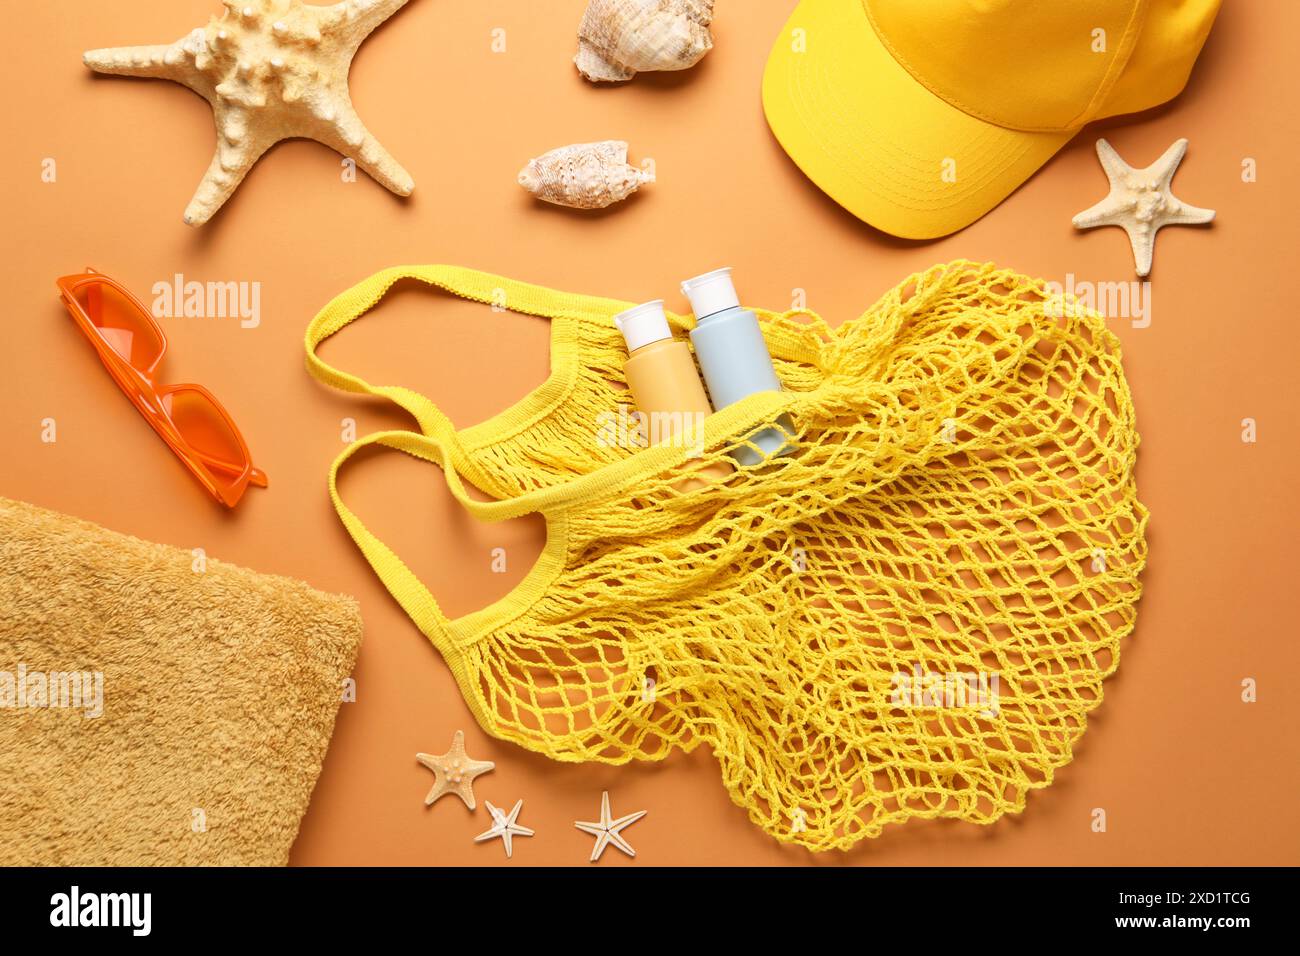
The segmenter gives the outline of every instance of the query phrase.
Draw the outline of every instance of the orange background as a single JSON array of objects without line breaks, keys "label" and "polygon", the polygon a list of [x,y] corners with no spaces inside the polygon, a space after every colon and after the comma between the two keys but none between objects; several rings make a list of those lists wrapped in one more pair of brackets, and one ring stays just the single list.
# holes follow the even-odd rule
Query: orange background
[{"label": "orange background", "polygon": [[[501,845],[471,842],[489,823],[480,801],[525,802],[521,818],[538,836],[517,841],[513,864],[584,864],[592,843],[571,822],[597,817],[601,790],[610,789],[615,813],[650,811],[626,833],[643,864],[1294,864],[1300,861],[1295,680],[1300,673],[1294,557],[1297,448],[1295,270],[1298,6],[1286,0],[1228,1],[1185,93],[1169,107],[1089,129],[1001,207],[966,231],[932,244],[893,240],[858,222],[806,182],[767,132],[758,97],[763,64],[793,0],[720,0],[713,52],[693,71],[593,89],[570,64],[583,0],[414,0],[363,46],[352,70],[352,96],[365,123],[417,179],[414,197],[401,201],[364,176],[343,184],[336,153],[300,140],[275,147],[211,224],[195,231],[180,220],[215,143],[209,108],[189,90],[163,81],[93,77],[79,60],[85,48],[173,41],[220,9],[215,0],[4,0],[14,42],[1,63],[8,136],[0,157],[7,309],[0,400],[4,445],[0,492],[127,532],[359,597],[366,625],[355,704],[343,705],[323,773],[292,857],[296,864],[506,864]],[[1143,166],[1181,135],[1192,143],[1174,188],[1186,201],[1219,210],[1212,228],[1165,230],[1157,243],[1151,327],[1111,320],[1123,345],[1142,435],[1139,492],[1151,510],[1150,559],[1137,630],[1073,763],[1020,816],[989,827],[915,821],[845,855],[817,856],[772,842],[727,798],[709,752],[623,769],[560,765],[485,737],[469,715],[444,664],[379,584],[335,517],[324,488],[327,466],[342,448],[341,419],[356,417],[359,433],[407,425],[399,412],[323,389],[302,368],[304,326],[334,294],[384,266],[438,261],[471,266],[556,288],[635,300],[664,297],[679,311],[678,279],[730,263],[747,303],[786,309],[796,287],[832,324],[854,316],[908,274],[949,258],[985,259],[1053,280],[1132,280],[1129,244],[1117,229],[1075,233],[1069,219],[1107,189],[1091,146],[1102,130],[1128,161]],[[150,300],[153,283],[171,279],[262,282],[262,325],[246,331],[233,319],[167,319],[167,380],[204,382],[229,406],[271,482],[231,514],[214,505],[128,405],[56,300],[53,279],[92,264]],[[405,384],[434,398],[460,427],[488,418],[542,381],[548,370],[546,323],[408,288],[324,348],[326,358],[372,381]],[[540,518],[484,526],[459,513],[432,468],[391,454],[355,467],[343,484],[350,503],[412,566],[455,617],[500,597],[523,576],[542,546]],[[629,139],[634,160],[655,159],[660,181],[613,211],[585,215],[536,204],[514,182],[525,160],[557,145],[609,138]],[[453,798],[423,807],[432,776],[414,761],[416,751],[443,752],[461,727],[471,755],[498,764],[477,786],[481,808],[473,816]],[[507,548],[508,574],[491,573],[492,548]],[[1108,833],[1090,831],[1092,808],[1107,809]],[[1245,677],[1258,680],[1259,703],[1240,702]],[[1241,442],[1244,417],[1258,419],[1258,443]],[[1258,160],[1258,183],[1242,182],[1242,158]],[[57,183],[40,181],[43,158],[57,160]],[[57,419],[57,443],[40,442],[45,417]],[[491,52],[494,27],[506,29],[506,53]],[[610,849],[601,865],[634,863]]]}]

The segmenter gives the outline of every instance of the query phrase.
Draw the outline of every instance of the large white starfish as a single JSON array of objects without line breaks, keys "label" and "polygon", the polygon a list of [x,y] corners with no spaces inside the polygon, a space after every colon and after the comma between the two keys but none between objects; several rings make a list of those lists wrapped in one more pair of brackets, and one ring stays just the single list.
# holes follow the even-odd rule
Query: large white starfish
[{"label": "large white starfish", "polygon": [[1192,206],[1180,201],[1171,193],[1171,182],[1188,146],[1187,139],[1179,139],[1158,159],[1148,167],[1136,170],[1127,164],[1104,138],[1097,141],[1096,150],[1110,183],[1110,192],[1105,199],[1074,217],[1073,224],[1077,229],[1088,229],[1100,226],[1115,225],[1124,228],[1131,242],[1138,276],[1147,277],[1151,271],[1156,233],[1166,225],[1209,223],[1215,218],[1215,211]]},{"label": "large white starfish", "polygon": [[503,841],[507,858],[512,857],[512,836],[519,836],[530,837],[534,835],[534,830],[521,826],[516,822],[523,803],[522,799],[517,801],[510,813],[506,814],[489,801],[483,801],[492,818],[493,823],[490,829],[475,837],[475,843],[494,838],[500,837]]},{"label": "large white starfish", "polygon": [[616,819],[612,818],[610,807],[609,795],[606,791],[602,793],[601,818],[599,822],[575,822],[575,827],[597,838],[590,858],[590,862],[596,862],[607,846],[612,844],[630,856],[635,857],[635,851],[621,835],[620,831],[644,816],[647,811],[638,811]]},{"label": "large white starfish", "polygon": [[352,159],[385,187],[403,196],[411,194],[415,182],[364,126],[351,103],[348,87],[349,66],[362,41],[409,0],[344,0],[329,6],[304,5],[301,0],[222,0],[227,12],[172,44],[90,50],[82,58],[91,69],[101,73],[166,79],[183,84],[210,101],[217,129],[216,155],[184,214],[185,222],[194,226],[208,221],[236,189],[256,161],[276,142],[293,136],[314,139]]}]

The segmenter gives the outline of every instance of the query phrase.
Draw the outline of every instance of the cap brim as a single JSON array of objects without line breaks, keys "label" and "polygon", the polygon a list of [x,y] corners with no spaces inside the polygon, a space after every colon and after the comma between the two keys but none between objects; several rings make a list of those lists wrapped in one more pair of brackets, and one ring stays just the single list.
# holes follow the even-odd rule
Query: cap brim
[{"label": "cap brim", "polygon": [[1022,132],[990,124],[963,112],[929,90],[896,61],[877,36],[859,0],[802,0],[780,35],[768,61],[763,80],[763,109],[774,135],[801,170],[826,193],[859,218],[892,235],[913,239],[935,239],[970,225],[1001,202],[1072,138],[1072,132]]}]

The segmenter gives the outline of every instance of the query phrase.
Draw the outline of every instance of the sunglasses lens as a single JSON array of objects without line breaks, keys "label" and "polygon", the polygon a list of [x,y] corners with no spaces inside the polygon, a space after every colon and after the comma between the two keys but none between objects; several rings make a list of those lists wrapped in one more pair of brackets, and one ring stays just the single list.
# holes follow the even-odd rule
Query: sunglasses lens
[{"label": "sunglasses lens", "polygon": [[204,393],[190,389],[179,389],[163,396],[163,405],[176,428],[215,481],[224,488],[230,488],[238,483],[249,463],[249,457],[241,441],[225,417]]},{"label": "sunglasses lens", "polygon": [[161,353],[162,342],[151,319],[142,313],[139,307],[113,286],[102,282],[91,281],[80,284],[72,294],[86,314],[102,339],[120,356],[135,368],[144,371],[149,369]]}]

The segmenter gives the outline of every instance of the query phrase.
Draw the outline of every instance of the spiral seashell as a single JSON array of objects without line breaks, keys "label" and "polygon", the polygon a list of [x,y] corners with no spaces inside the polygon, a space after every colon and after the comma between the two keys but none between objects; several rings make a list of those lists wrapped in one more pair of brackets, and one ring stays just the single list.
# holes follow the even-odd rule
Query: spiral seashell
[{"label": "spiral seashell", "polygon": [[712,20],[714,0],[590,0],[579,29],[579,48],[574,60],[580,73],[591,82],[618,82],[630,79],[638,72],[683,70],[694,66],[713,46],[709,27]]}]

